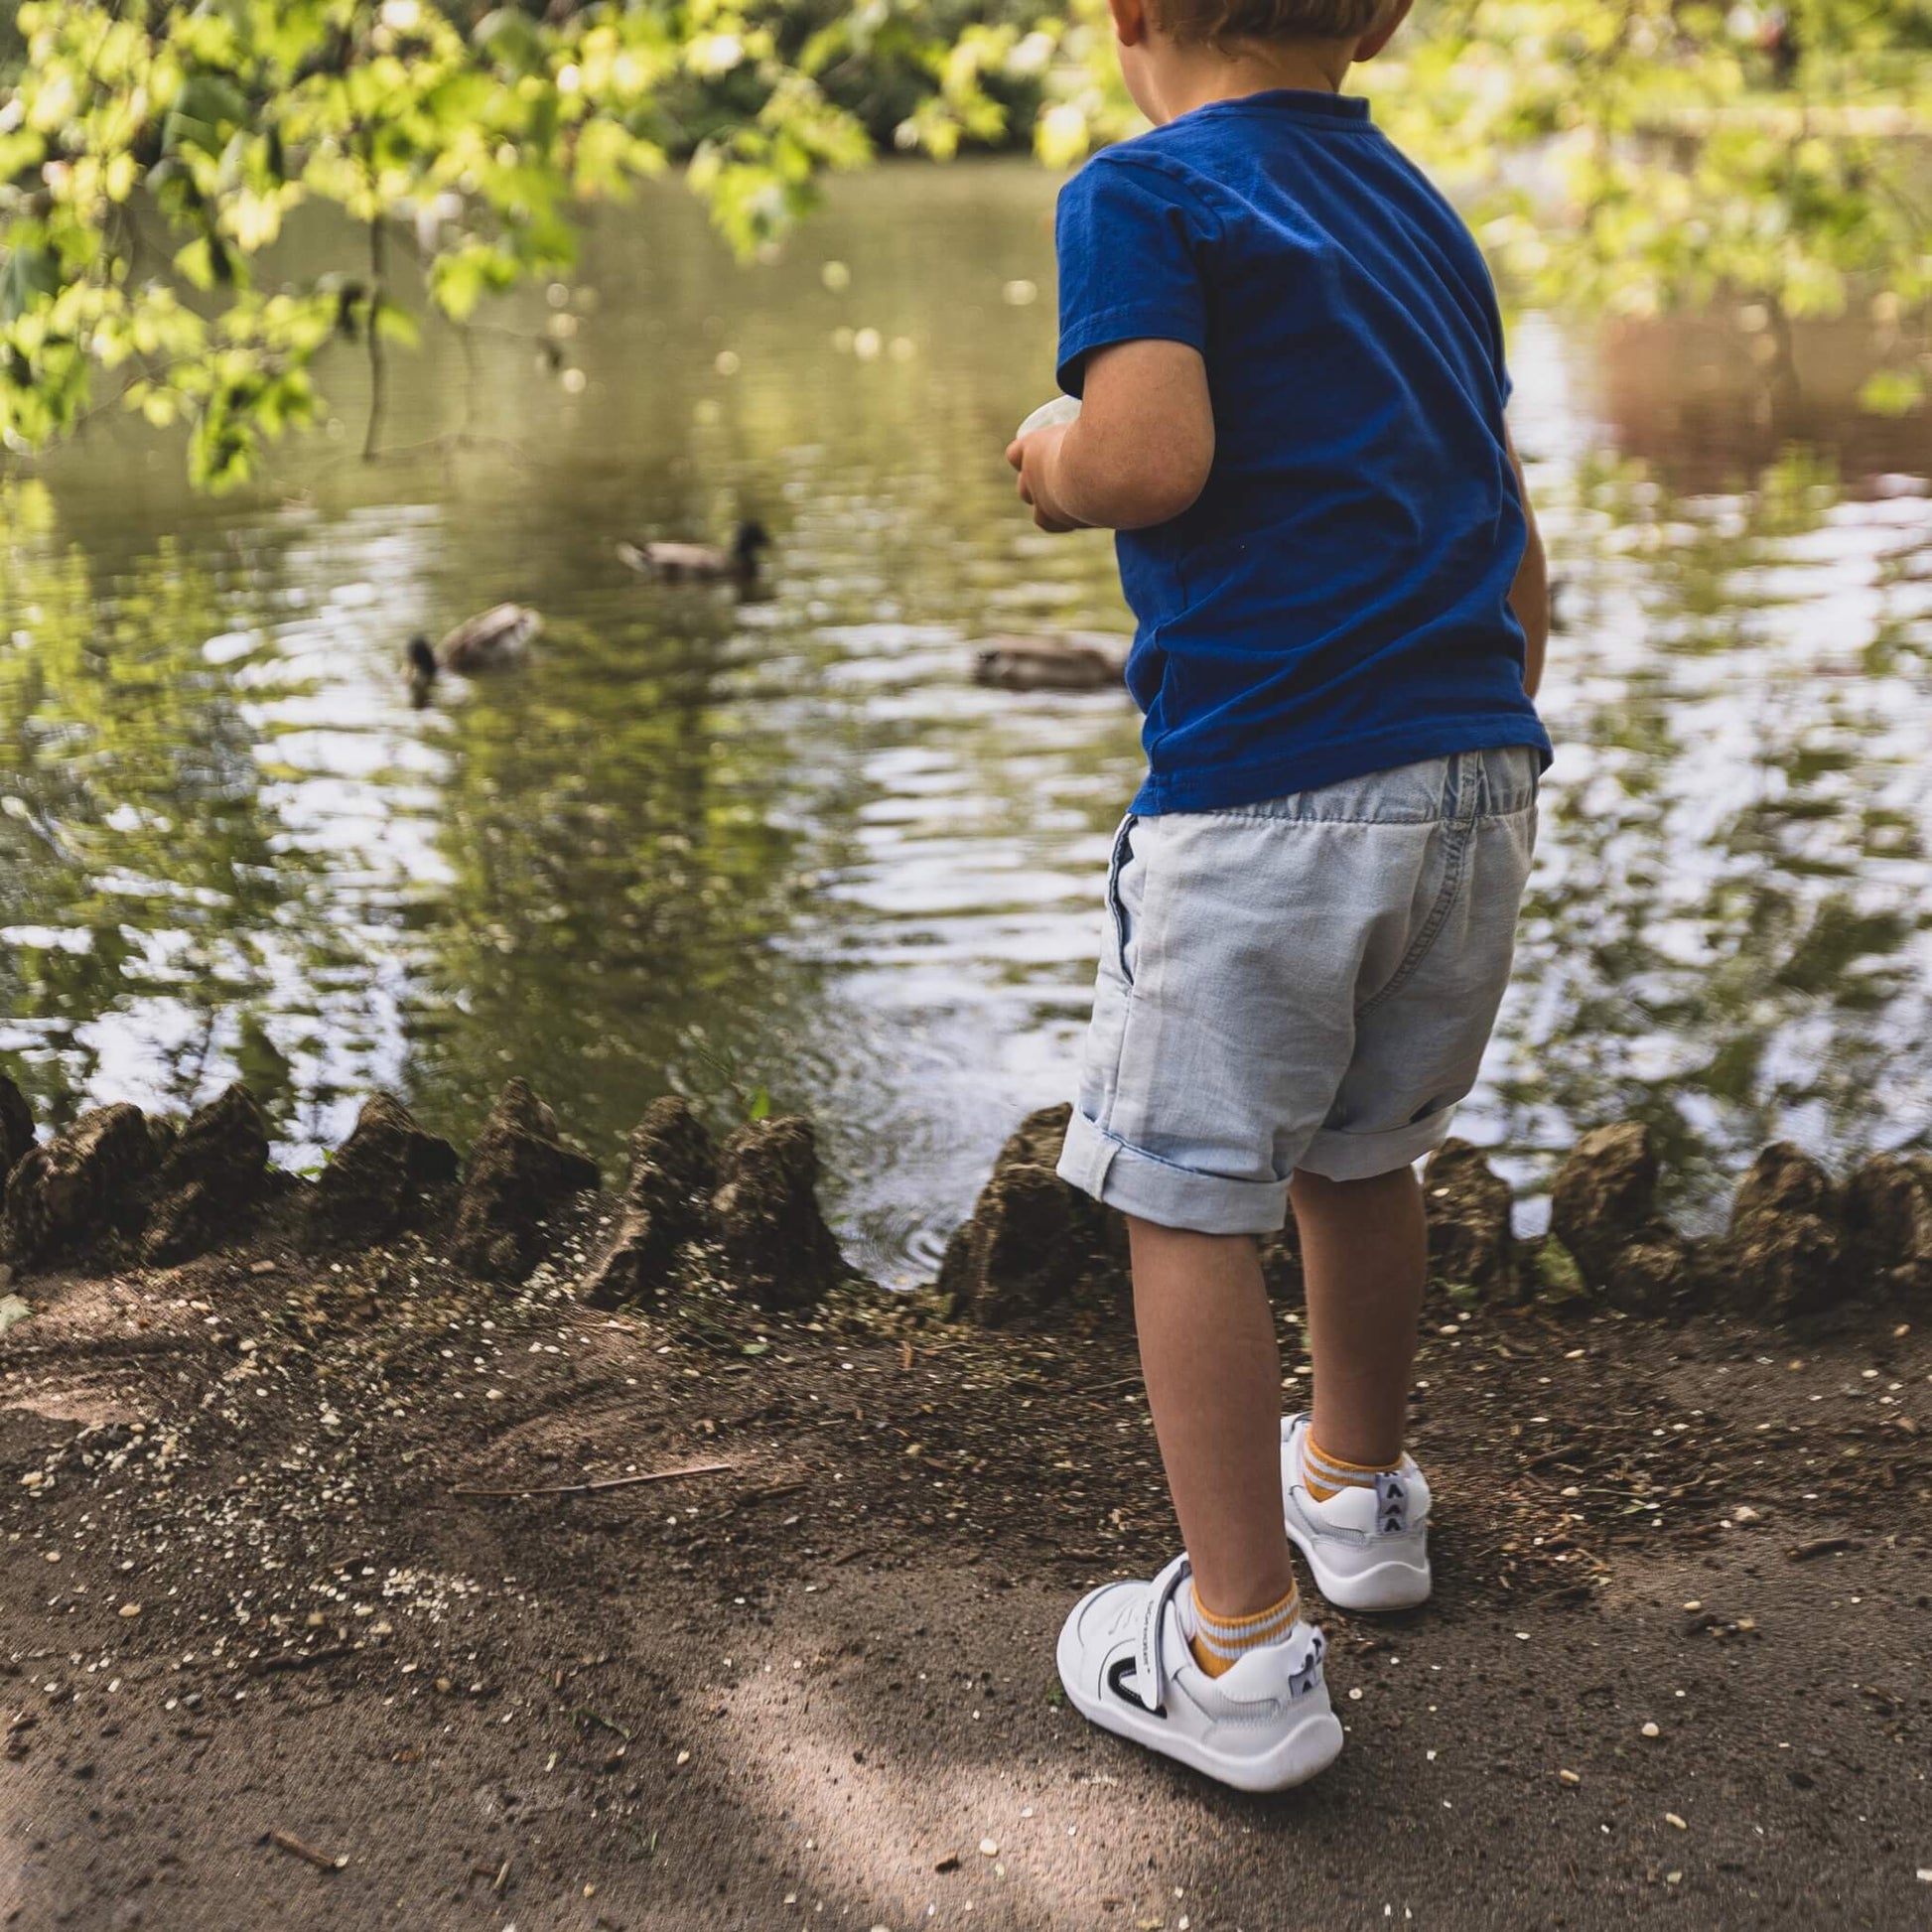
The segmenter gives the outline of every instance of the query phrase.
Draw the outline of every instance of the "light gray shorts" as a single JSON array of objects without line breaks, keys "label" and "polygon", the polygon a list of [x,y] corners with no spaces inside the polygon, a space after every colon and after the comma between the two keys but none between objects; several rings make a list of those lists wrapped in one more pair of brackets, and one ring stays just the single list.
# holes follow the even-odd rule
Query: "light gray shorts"
[{"label": "light gray shorts", "polygon": [[1239,809],[1126,818],[1116,839],[1107,885],[1108,914],[1079,1095],[1058,1173],[1093,1197],[1157,1224],[1211,1233],[1264,1233],[1285,1224],[1289,1178],[1299,1169],[1336,1179],[1371,1177],[1417,1162],[1446,1139],[1454,1106],[1473,1086],[1510,971],[1515,920],[1530,865],[1536,824],[1538,755],[1520,747],[1436,759]]}]

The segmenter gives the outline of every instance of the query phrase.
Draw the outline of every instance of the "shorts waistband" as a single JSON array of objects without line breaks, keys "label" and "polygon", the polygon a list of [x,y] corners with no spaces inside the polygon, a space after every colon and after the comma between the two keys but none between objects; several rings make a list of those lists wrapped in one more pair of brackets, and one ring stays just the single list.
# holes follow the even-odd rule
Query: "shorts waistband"
[{"label": "shorts waistband", "polygon": [[1541,760],[1534,747],[1505,746],[1478,751],[1458,752],[1257,802],[1200,812],[1199,817],[1314,823],[1389,823],[1476,822],[1528,810],[1537,801]]}]

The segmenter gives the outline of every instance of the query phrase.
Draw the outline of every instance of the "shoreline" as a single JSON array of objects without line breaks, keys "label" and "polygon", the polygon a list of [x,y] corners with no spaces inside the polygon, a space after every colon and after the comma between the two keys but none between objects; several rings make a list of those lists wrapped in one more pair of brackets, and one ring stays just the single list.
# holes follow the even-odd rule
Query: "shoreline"
[{"label": "shoreline", "polygon": [[[781,1926],[1230,1927],[1419,1925],[1623,1925],[1674,1908],[1701,1924],[1920,1922],[1932,1621],[1932,1327],[1899,1280],[1773,1327],[1730,1306],[1618,1307],[1656,1268],[1563,1297],[1513,1248],[1508,1295],[1458,1281],[1431,1293],[1412,1435],[1440,1495],[1437,1601],[1396,1620],[1322,1615],[1348,1745],[1334,1770],[1286,1802],[1242,1799],[1088,1729],[1057,1699],[1051,1632],[1079,1588],[1165,1562],[1173,1536],[1104,1224],[1083,1246],[1037,1182],[1050,1121],[1026,1124],[958,1247],[950,1293],[892,1294],[837,1275],[808,1210],[809,1133],[773,1121],[710,1153],[673,1109],[652,1110],[621,1197],[569,1191],[584,1172],[526,1089],[503,1103],[464,1165],[385,1101],[314,1187],[246,1183],[208,1152],[249,1142],[238,1100],[154,1146],[119,1115],[112,1255],[21,1273],[32,1313],[0,1335],[0,1666],[9,1725],[0,1782],[0,1924],[89,1928]],[[1474,1156],[1439,1168],[1439,1267],[1475,1276],[1499,1204]],[[1308,1375],[1290,1249],[1271,1255],[1288,1408]],[[141,1259],[202,1228],[241,1201],[249,1226],[183,1260]],[[320,1238],[355,1202],[353,1242]]]},{"label": "shoreline", "polygon": [[[419,1234],[480,1280],[513,1284],[561,1258],[565,1231],[595,1220],[588,1247],[570,1251],[571,1291],[594,1308],[650,1307],[696,1283],[769,1309],[812,1308],[837,1291],[993,1327],[1080,1322],[1125,1295],[1124,1220],[1058,1179],[1054,1170],[1071,1110],[1065,1103],[1029,1114],[1003,1144],[970,1213],[952,1233],[933,1282],[891,1292],[849,1264],[820,1208],[816,1130],[802,1115],[753,1120],[718,1143],[680,1098],[656,1101],[629,1138],[627,1177],[617,1191],[523,1079],[508,1081],[467,1155],[421,1126],[395,1097],[376,1092],[314,1180],[275,1168],[266,1116],[239,1082],[183,1120],[120,1103],[94,1108],[44,1141],[20,1087],[0,1074],[0,1293],[42,1270],[177,1265],[241,1242],[274,1237],[317,1259]],[[1877,1155],[1841,1179],[1789,1141],[1766,1145],[1736,1182],[1726,1226],[1711,1234],[1685,1234],[1659,1207],[1660,1162],[1647,1126],[1628,1120],[1584,1132],[1554,1173],[1547,1231],[1527,1239],[1514,1232],[1514,1192],[1482,1149],[1452,1137],[1426,1165],[1432,1287],[1461,1307],[1587,1304],[1644,1315],[1725,1311],[1779,1323],[1831,1319],[1873,1322],[1932,1299],[1932,1154]],[[1296,1288],[1299,1265],[1293,1221],[1261,1244],[1272,1289]]]}]

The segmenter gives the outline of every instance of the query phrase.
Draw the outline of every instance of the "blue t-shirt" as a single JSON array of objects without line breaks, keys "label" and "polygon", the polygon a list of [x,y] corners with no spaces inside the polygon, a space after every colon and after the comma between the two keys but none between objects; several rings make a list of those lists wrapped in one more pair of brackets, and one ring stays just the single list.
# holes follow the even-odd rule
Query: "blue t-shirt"
[{"label": "blue t-shirt", "polygon": [[1549,743],[1523,684],[1525,637],[1506,601],[1527,540],[1525,517],[1504,443],[1505,372],[1501,324],[1487,267],[1460,217],[1370,121],[1365,100],[1286,89],[1212,103],[1091,159],[1059,196],[1060,384],[1077,397],[1090,351],[1132,339],[1189,344],[1204,356],[1217,440],[1210,478],[1195,504],[1166,524],[1117,535],[1123,589],[1139,622],[1127,682],[1143,712],[1150,773],[1134,807],[1143,813],[1227,808],[1459,751]]}]

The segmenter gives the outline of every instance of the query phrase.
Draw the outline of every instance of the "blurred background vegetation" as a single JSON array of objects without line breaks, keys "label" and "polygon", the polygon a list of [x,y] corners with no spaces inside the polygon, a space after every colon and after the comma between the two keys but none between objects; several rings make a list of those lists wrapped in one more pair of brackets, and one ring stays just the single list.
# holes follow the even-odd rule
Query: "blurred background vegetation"
[{"label": "blurred background vegetation", "polygon": [[[221,488],[248,475],[265,441],[318,420],[314,358],[343,336],[367,344],[380,415],[384,348],[418,340],[417,300],[460,323],[526,277],[563,273],[574,258],[579,207],[680,168],[740,252],[766,246],[810,206],[822,175],[886,151],[949,158],[964,149],[1027,146],[1059,167],[1135,125],[1116,82],[1102,0],[1051,9],[1039,0],[562,0],[527,8],[353,0],[27,0],[0,48],[0,432],[15,449],[37,448],[114,402],[188,428],[195,480]],[[1932,186],[1922,142],[1932,105],[1932,0],[1425,0],[1390,60],[1364,75],[1390,129],[1467,198],[1485,241],[1529,295],[1637,317],[1726,294],[1761,306],[1767,382],[1792,382],[1791,323],[1863,305],[1886,339],[1863,405],[1896,414],[1923,403],[1932,273]],[[330,266],[293,280],[263,261],[296,209],[329,204],[352,224]],[[398,296],[397,256],[420,258],[421,296]]]},{"label": "blurred background vegetation", "polygon": [[[185,1109],[239,1076],[263,1097],[290,1165],[321,1161],[378,1084],[461,1138],[509,1072],[530,1077],[601,1156],[668,1089],[725,1128],[768,1100],[819,1119],[841,1227],[866,1265],[895,1280],[926,1272],[1020,1109],[1064,1097],[1091,986],[1094,883],[1142,759],[1125,699],[976,690],[972,643],[990,631],[1118,630],[1126,621],[1105,537],[1042,538],[1018,511],[999,450],[1052,375],[1051,211],[1059,172],[1134,126],[1095,3],[547,5],[30,3],[0,22],[0,1055],[53,1123],[108,1098]],[[1564,587],[1545,710],[1558,743],[1514,988],[1463,1125],[1532,1193],[1582,1127],[1635,1115],[1656,1131],[1683,1213],[1721,1215],[1728,1176],[1777,1134],[1839,1162],[1932,1142],[1932,449],[1926,414],[1932,14],[1924,4],[1699,7],[1584,0],[1424,0],[1388,59],[1360,74],[1380,119],[1452,190],[1496,263],[1510,317],[1515,428]],[[534,605],[546,625],[528,667],[409,706],[400,648],[500,598]],[[725,535],[752,514],[777,539],[759,594],[643,586],[613,554],[618,537]]]}]

